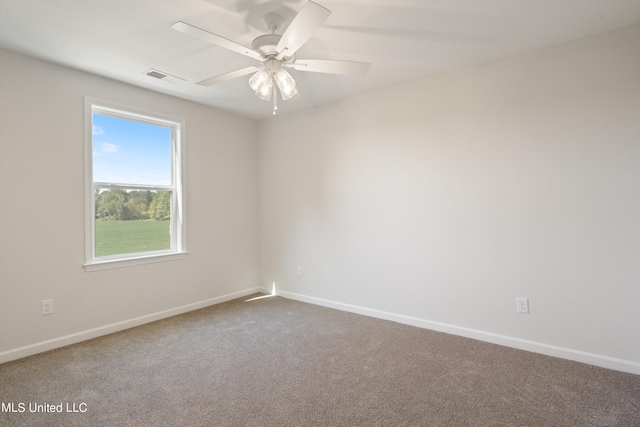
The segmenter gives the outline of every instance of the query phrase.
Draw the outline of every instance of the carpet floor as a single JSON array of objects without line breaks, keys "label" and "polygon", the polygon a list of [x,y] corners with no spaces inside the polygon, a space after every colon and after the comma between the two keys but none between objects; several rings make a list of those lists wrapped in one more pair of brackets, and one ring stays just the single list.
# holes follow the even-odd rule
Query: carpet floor
[{"label": "carpet floor", "polygon": [[0,426],[419,426],[640,426],[640,376],[610,370],[281,298],[254,295],[0,365]]}]

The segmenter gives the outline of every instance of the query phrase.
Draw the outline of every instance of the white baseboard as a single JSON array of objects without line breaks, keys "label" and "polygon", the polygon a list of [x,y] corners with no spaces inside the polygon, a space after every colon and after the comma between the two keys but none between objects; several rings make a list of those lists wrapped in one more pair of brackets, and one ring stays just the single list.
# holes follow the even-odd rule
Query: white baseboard
[{"label": "white baseboard", "polygon": [[277,295],[285,298],[318,305],[367,316],[383,319],[431,330],[465,337],[527,351],[574,361],[633,374],[640,375],[640,363],[582,351],[507,336],[423,319],[414,317],[396,314],[309,296],[278,290]]},{"label": "white baseboard", "polygon": [[0,363],[3,363],[72,344],[120,331],[202,308],[228,301],[258,292],[267,293],[271,293],[263,288],[257,287],[193,303],[139,317],[68,335],[2,352],[0,352]]},{"label": "white baseboard", "polygon": [[[436,331],[465,337],[487,342],[546,355],[566,359],[633,374],[640,375],[640,363],[581,351],[492,333],[378,310],[284,291],[277,291],[277,295],[289,299],[391,321]],[[0,353],[0,364],[57,348],[80,342],[170,317],[256,293],[272,294],[272,290],[260,287],[256,287],[221,296],[123,321],[6,351]]]}]

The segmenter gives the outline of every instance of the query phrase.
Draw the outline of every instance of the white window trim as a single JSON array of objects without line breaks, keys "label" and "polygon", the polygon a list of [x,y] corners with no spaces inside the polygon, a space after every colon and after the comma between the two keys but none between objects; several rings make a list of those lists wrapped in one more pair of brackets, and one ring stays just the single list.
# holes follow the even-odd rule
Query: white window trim
[{"label": "white window trim", "polygon": [[[166,261],[185,258],[188,253],[186,249],[186,191],[185,168],[185,120],[158,113],[147,111],[89,97],[85,97],[84,101],[85,119],[85,262],[84,267],[87,272],[99,270]],[[171,219],[172,246],[170,250],[118,255],[99,257],[94,257],[95,217],[95,197],[93,177],[93,123],[92,116],[94,112],[106,114],[127,119],[134,119],[157,125],[168,126],[172,128],[172,175],[174,182],[170,187],[173,193]],[[135,185],[134,188],[141,187],[160,190],[169,188],[165,186],[149,186]],[[109,183],[109,187],[120,188],[118,184]],[[122,188],[133,188],[129,185],[123,185]],[[107,183],[98,183],[102,185]]]}]

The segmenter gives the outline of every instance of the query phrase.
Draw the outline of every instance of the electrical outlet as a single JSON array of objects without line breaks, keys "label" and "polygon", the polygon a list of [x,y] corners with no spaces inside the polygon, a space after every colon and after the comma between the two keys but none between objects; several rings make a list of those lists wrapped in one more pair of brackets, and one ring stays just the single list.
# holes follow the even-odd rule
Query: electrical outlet
[{"label": "electrical outlet", "polygon": [[529,312],[529,303],[528,298],[521,297],[517,297],[516,299],[517,307],[517,312],[520,313],[528,314]]},{"label": "electrical outlet", "polygon": [[44,300],[42,301],[41,310],[42,315],[45,315],[52,314],[54,310],[53,305],[53,299],[47,299],[49,300]]},{"label": "electrical outlet", "polygon": [[297,277],[302,277],[303,273],[302,275],[302,267],[300,266],[298,266],[296,272]]}]

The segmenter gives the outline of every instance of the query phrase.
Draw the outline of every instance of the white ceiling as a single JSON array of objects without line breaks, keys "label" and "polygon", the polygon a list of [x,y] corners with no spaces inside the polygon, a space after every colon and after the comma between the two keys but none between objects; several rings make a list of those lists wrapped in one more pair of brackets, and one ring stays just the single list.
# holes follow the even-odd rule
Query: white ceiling
[{"label": "white ceiling", "polygon": [[[298,51],[296,57],[361,61],[373,64],[366,76],[342,76],[292,71],[302,95],[301,100],[279,103],[279,114],[310,108],[332,101],[428,76],[493,61],[543,47],[635,24],[640,22],[640,0],[315,0],[333,13],[309,42]],[[177,21],[184,21],[249,47],[255,36],[267,33],[262,22],[263,14],[276,12],[284,16],[284,29],[307,0],[0,0],[0,46],[15,51],[150,89],[213,106],[255,119],[269,118],[272,111],[270,103],[257,98],[247,84],[249,75],[210,87],[197,86],[195,82],[254,64],[250,58],[207,43],[171,29],[170,25]],[[186,82],[174,84],[145,75],[150,67],[181,78]]]}]

